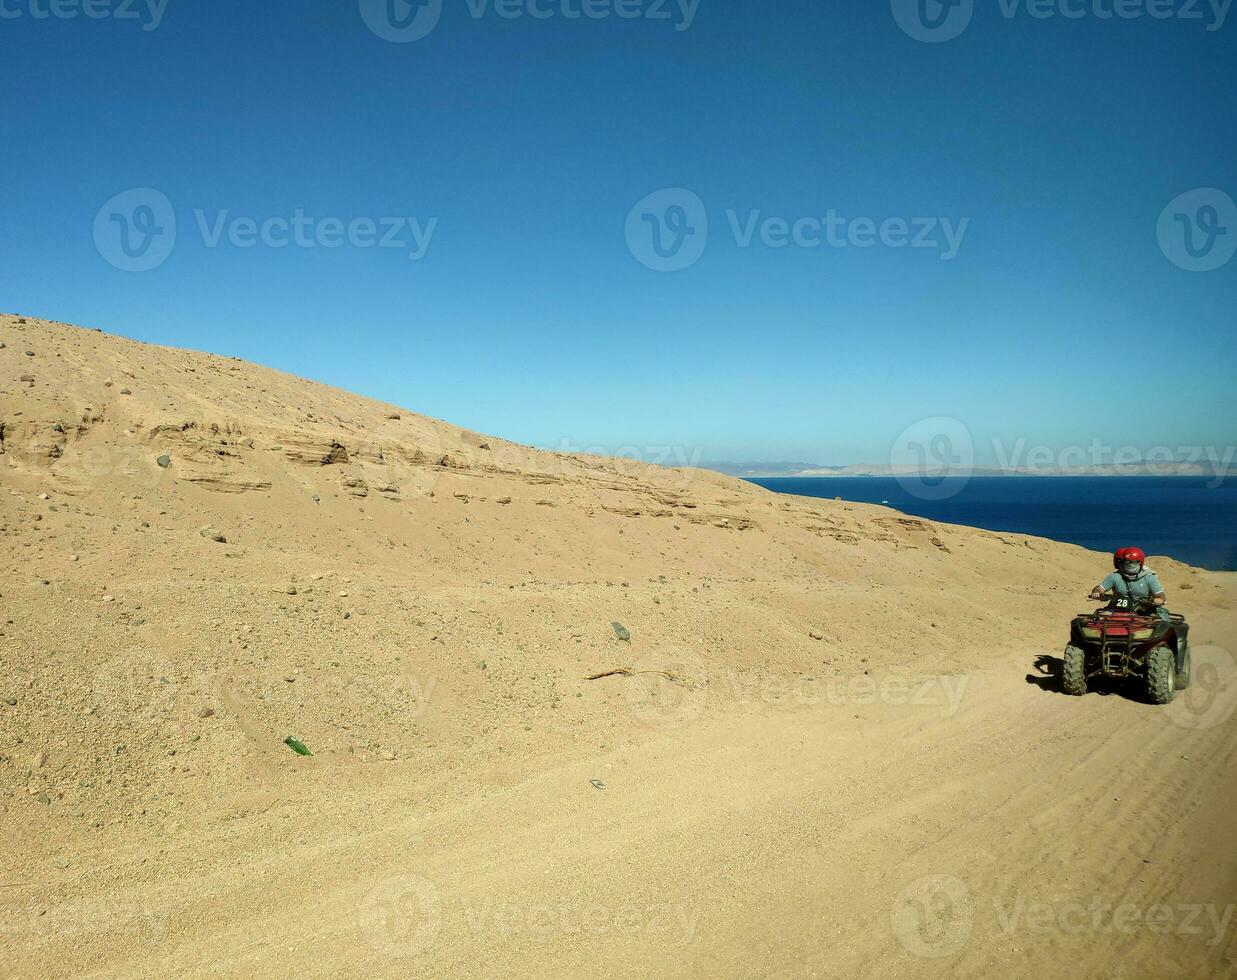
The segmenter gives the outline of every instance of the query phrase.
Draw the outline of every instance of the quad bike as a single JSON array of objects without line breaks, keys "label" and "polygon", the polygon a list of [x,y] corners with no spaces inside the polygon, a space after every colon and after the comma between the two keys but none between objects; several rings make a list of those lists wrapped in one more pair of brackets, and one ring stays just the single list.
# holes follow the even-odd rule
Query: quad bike
[{"label": "quad bike", "polygon": [[1077,616],[1072,623],[1070,644],[1065,648],[1062,675],[1062,689],[1069,695],[1084,695],[1088,689],[1088,683],[1097,678],[1136,679],[1144,685],[1148,699],[1155,704],[1166,704],[1172,701],[1175,691],[1187,688],[1190,682],[1190,652],[1188,642],[1188,627],[1183,616],[1169,613],[1164,619],[1149,600],[1114,595],[1108,606]]}]

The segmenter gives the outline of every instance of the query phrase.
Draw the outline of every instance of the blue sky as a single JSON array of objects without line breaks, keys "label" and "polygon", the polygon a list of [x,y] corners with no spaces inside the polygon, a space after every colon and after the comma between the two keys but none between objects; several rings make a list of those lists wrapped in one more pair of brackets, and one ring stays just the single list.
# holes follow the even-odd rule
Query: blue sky
[{"label": "blue sky", "polygon": [[[102,15],[45,16],[51,0],[0,0],[4,82],[0,308],[242,357],[394,402],[481,431],[556,449],[679,448],[686,456],[734,460],[885,461],[904,429],[929,416],[959,420],[987,462],[992,444],[1231,445],[1237,441],[1237,258],[1202,272],[1170,237],[1193,220],[1215,256],[1230,255],[1237,229],[1226,208],[1237,195],[1237,16],[1203,0],[1197,20],[1176,16],[1105,16],[1113,0],[1065,0],[1040,18],[1013,0],[978,4],[959,36],[928,44],[898,24],[915,5],[784,0],[776,4],[627,0],[623,18],[607,0],[540,0],[489,0],[444,0],[439,22],[421,39],[394,44],[366,26],[383,2],[172,0],[152,16],[147,0],[89,0]],[[104,203],[133,188],[156,189],[176,217],[175,247],[148,271],[124,271],[116,235],[156,226],[170,242],[162,212]],[[657,271],[651,234],[677,226],[666,205],[682,201],[691,233],[678,271]],[[314,220],[307,245],[238,247],[273,218],[271,244],[296,212]],[[405,218],[396,247],[379,247],[366,232]],[[810,246],[816,222],[833,214],[838,243]],[[899,239],[899,221],[924,231],[924,248]],[[683,189],[634,214],[638,202],[662,188]],[[336,249],[321,244],[358,219],[352,238]],[[797,244],[779,229],[778,218],[807,229]],[[928,16],[966,14],[925,0]],[[1156,234],[1166,208],[1167,246]]]}]

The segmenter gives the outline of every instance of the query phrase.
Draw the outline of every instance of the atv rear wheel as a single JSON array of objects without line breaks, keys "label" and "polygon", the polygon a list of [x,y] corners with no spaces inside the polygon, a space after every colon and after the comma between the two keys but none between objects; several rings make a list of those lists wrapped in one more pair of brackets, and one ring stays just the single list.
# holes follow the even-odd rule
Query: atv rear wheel
[{"label": "atv rear wheel", "polygon": [[1062,689],[1065,694],[1076,696],[1084,695],[1087,690],[1085,668],[1085,651],[1078,647],[1070,645],[1065,648],[1062,667]]},{"label": "atv rear wheel", "polygon": [[1182,663],[1181,669],[1176,673],[1175,690],[1183,690],[1189,688],[1191,677],[1191,662],[1190,649],[1187,643]]},{"label": "atv rear wheel", "polygon": [[1148,653],[1146,680],[1148,699],[1155,704],[1167,704],[1172,701],[1176,685],[1175,656],[1169,647],[1161,645],[1154,648]]}]

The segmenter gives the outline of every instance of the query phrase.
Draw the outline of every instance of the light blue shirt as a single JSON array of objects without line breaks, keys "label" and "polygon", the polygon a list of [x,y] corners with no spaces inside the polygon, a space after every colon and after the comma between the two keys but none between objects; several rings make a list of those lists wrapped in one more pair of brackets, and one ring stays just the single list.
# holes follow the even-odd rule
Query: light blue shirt
[{"label": "light blue shirt", "polygon": [[1105,591],[1112,590],[1119,595],[1129,595],[1135,597],[1151,598],[1164,591],[1155,573],[1145,568],[1134,581],[1128,581],[1118,572],[1111,573],[1101,582],[1100,587]]}]

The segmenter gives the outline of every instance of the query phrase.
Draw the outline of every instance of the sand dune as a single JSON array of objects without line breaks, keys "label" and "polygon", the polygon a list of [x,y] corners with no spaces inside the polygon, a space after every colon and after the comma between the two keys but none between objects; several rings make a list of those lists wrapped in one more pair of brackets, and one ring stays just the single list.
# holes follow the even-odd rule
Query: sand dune
[{"label": "sand dune", "polygon": [[[1069,619],[1107,568],[1107,557],[1042,539],[934,524],[879,507],[775,495],[716,473],[533,450],[229,357],[157,347],[63,324],[0,316],[0,697],[0,934],[5,976],[695,976],[966,975],[1203,976],[1234,972],[1234,923],[1207,925],[1237,898],[1237,860],[1223,842],[1233,814],[1235,577],[1151,559],[1208,665],[1188,697],[1160,709],[1117,695],[1070,699],[1055,693],[1041,657],[1060,653]],[[1130,932],[1073,912],[1091,901],[1171,909],[1165,932],[1140,919]],[[302,758],[283,743],[291,735],[314,754]]]}]

